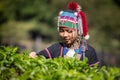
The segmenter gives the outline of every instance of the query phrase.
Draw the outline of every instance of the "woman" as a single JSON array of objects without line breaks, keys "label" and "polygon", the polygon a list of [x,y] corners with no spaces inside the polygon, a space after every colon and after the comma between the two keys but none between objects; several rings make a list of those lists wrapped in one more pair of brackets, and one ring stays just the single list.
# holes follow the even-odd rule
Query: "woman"
[{"label": "woman", "polygon": [[96,52],[95,52],[94,48],[87,44],[87,40],[89,37],[88,33],[88,29],[86,21],[86,18],[84,14],[81,10],[80,4],[79,6],[76,2],[70,2],[68,5],[68,10],[64,11],[62,11],[59,13],[58,20],[58,28],[59,34],[62,40],[61,42],[56,43],[45,49],[37,53],[35,52],[31,52],[29,55],[29,56],[34,58],[35,57],[41,55],[45,56],[47,58],[55,58],[61,56],[65,58],[72,57],[77,58],[79,60],[83,60],[86,56],[88,59],[88,64],[91,66],[95,65],[93,64],[98,64],[99,62],[97,58]]}]

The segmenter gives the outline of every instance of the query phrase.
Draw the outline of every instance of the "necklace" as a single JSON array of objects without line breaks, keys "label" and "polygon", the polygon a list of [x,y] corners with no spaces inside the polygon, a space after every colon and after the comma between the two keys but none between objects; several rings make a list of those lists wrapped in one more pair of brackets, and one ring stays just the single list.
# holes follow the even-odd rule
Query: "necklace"
[{"label": "necklace", "polygon": [[63,48],[63,51],[64,57],[72,57],[76,58],[80,60],[80,58],[82,54],[82,46],[81,46],[77,49],[70,49],[66,47]]}]

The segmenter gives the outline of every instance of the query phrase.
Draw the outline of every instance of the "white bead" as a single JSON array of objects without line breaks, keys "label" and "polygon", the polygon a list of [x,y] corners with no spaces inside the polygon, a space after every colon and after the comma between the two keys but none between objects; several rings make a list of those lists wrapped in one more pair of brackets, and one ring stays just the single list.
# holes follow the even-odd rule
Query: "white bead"
[{"label": "white bead", "polygon": [[78,13],[76,12],[73,14],[76,16],[78,16]]},{"label": "white bead", "polygon": [[87,34],[86,36],[85,36],[86,41],[87,40],[91,37]]},{"label": "white bead", "polygon": [[60,11],[59,14],[60,15],[64,12],[62,11]]}]

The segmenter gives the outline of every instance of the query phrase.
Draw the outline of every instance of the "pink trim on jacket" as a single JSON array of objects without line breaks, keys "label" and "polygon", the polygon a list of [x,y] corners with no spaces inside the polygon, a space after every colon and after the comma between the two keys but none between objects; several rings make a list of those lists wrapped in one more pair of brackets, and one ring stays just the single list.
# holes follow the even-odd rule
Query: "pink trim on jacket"
[{"label": "pink trim on jacket", "polygon": [[50,53],[48,49],[46,48],[45,50],[49,58],[52,58]]}]

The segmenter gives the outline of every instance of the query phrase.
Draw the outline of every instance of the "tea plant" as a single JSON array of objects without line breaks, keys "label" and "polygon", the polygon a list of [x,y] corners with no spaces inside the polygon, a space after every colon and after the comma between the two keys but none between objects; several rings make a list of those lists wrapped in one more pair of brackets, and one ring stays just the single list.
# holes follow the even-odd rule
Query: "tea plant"
[{"label": "tea plant", "polygon": [[87,63],[87,59],[83,60],[85,61],[80,61],[76,59],[72,58],[69,58],[65,59],[61,57],[56,58],[52,59],[46,59],[45,57],[41,56],[40,56],[36,58],[30,58],[28,55],[28,53],[30,52],[26,51],[23,53],[19,53],[18,51],[18,47],[0,47],[0,80],[120,80],[120,68],[114,67],[107,67],[105,66],[101,68],[96,67],[98,66],[90,67]]}]

